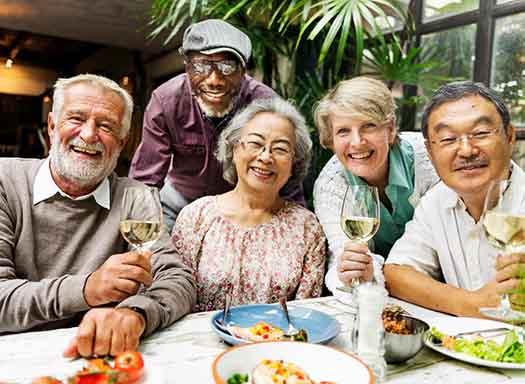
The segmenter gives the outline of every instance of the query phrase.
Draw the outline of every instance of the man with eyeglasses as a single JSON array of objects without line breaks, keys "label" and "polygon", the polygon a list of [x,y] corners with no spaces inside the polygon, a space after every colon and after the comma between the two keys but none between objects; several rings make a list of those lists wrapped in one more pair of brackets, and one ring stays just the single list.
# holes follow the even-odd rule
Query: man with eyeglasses
[{"label": "man with eyeglasses", "polygon": [[525,173],[510,159],[515,141],[515,130],[510,121],[509,112],[498,94],[480,83],[461,82],[445,85],[438,89],[425,109],[422,118],[422,133],[426,140],[427,151],[442,181],[430,190],[421,200],[415,211],[413,220],[407,223],[404,235],[394,244],[384,267],[385,280],[391,295],[436,310],[461,316],[481,317],[479,309],[483,307],[496,307],[499,302],[499,294],[515,289],[519,284],[518,271],[525,261],[525,254],[499,255],[497,250],[489,245],[481,225],[485,197],[492,181],[510,179],[513,184],[524,187],[513,188],[517,193],[515,202],[525,211]]},{"label": "man with eyeglasses", "polygon": [[[132,162],[130,176],[147,184],[161,188],[161,196],[166,224],[170,231],[179,211],[190,202],[202,196],[221,194],[233,188],[222,178],[222,168],[213,155],[219,134],[235,114],[255,99],[274,96],[274,92],[267,86],[246,75],[246,66],[251,54],[251,42],[247,35],[224,21],[211,19],[191,25],[185,30],[181,51],[185,60],[185,73],[170,80],[154,91],[144,117],[143,137]],[[291,191],[284,191],[284,195],[300,202],[304,201],[302,189],[298,188]]]}]

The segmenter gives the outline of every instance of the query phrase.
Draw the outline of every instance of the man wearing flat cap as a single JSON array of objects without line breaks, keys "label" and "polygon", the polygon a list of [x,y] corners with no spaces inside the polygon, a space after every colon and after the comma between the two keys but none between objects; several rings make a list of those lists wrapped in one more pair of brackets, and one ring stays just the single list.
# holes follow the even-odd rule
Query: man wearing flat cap
[{"label": "man wearing flat cap", "polygon": [[[255,99],[274,96],[274,90],[246,75],[246,66],[251,54],[251,41],[246,34],[224,21],[212,19],[190,25],[185,31],[181,51],[185,59],[185,72],[166,82],[154,91],[145,113],[142,141],[135,154],[131,167],[130,176],[147,184],[161,188],[161,198],[166,223],[170,231],[178,213],[188,203],[203,196],[221,194],[234,188],[222,177],[222,167],[213,155],[219,134],[235,114]],[[304,201],[302,189],[298,187],[292,191],[286,191],[285,196],[300,202]]]}]

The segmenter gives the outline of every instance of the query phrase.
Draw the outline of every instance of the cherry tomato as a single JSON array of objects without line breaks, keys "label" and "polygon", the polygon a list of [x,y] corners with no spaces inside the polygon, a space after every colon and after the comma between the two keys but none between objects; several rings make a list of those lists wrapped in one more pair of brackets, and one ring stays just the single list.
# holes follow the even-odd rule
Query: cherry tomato
[{"label": "cherry tomato", "polygon": [[42,376],[44,377],[40,377],[33,379],[32,384],[61,384],[63,383],[59,380],[49,376]]},{"label": "cherry tomato", "polygon": [[114,366],[116,370],[126,373],[126,383],[134,383],[142,377],[144,370],[144,362],[142,357],[140,353],[135,351],[126,351],[116,356],[114,362]]},{"label": "cherry tomato", "polygon": [[74,381],[72,381],[72,384],[108,384],[114,381],[110,380],[110,376],[106,373],[79,373],[81,374],[77,374],[74,378]]},{"label": "cherry tomato", "polygon": [[84,369],[89,371],[90,372],[105,372],[112,369],[111,365],[104,359],[100,358],[96,358],[94,359],[90,359],[87,361],[87,365]]}]

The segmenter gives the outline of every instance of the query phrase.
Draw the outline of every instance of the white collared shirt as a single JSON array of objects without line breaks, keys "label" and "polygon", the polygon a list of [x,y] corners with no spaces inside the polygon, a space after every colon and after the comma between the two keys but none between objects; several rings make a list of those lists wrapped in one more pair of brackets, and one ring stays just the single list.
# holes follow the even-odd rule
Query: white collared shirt
[{"label": "white collared shirt", "polygon": [[[481,223],[475,223],[458,194],[441,182],[423,197],[415,211],[413,219],[406,226],[404,235],[395,243],[387,259],[386,264],[408,265],[436,279],[457,287],[472,291],[480,288],[495,277],[495,261],[499,251],[489,244],[483,231]],[[511,177],[512,184],[525,186],[525,174],[521,168],[513,163],[513,169]],[[525,188],[514,188],[513,203],[519,205],[525,214]]]},{"label": "white collared shirt", "polygon": [[39,169],[36,175],[33,186],[33,205],[34,205],[51,197],[58,193],[73,200],[83,200],[93,196],[98,205],[108,210],[110,209],[110,187],[108,177],[104,178],[103,180],[93,192],[76,198],[70,196],[61,190],[53,180],[50,169],[50,158],[48,157]]}]

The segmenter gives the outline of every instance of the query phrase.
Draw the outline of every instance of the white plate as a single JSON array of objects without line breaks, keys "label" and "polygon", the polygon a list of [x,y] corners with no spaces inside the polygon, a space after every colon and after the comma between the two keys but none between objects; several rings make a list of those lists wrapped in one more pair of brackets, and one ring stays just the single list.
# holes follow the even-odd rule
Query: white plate
[{"label": "white plate", "polygon": [[216,384],[225,384],[228,378],[235,373],[248,374],[264,359],[277,360],[282,360],[293,363],[304,369],[309,376],[316,382],[323,380],[335,382],[339,384],[373,384],[374,380],[370,370],[363,362],[353,355],[324,345],[283,341],[278,342],[265,342],[249,344],[242,344],[231,348],[219,355],[215,360],[212,366],[213,375]]},{"label": "white plate", "polygon": [[[467,332],[494,328],[505,327],[512,329],[511,325],[505,323],[489,320],[464,317],[456,318],[438,318],[429,320],[430,325],[435,327],[440,331],[446,334],[451,335],[463,332]],[[425,336],[424,341],[426,346],[436,351],[452,358],[472,364],[480,366],[505,369],[525,369],[525,363],[508,363],[491,361],[482,359],[466,354],[452,351],[446,348],[434,345]],[[499,338],[492,338],[498,342],[503,342],[504,335]]]}]

